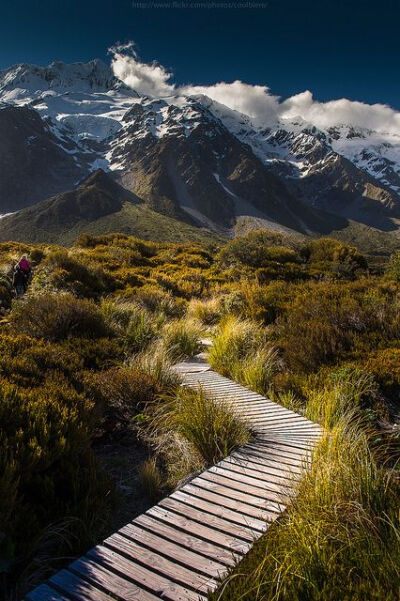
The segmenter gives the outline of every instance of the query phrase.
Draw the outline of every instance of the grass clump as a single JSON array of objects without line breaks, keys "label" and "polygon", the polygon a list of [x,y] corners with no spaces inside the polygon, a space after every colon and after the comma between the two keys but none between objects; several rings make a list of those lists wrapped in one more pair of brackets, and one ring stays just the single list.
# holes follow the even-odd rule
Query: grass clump
[{"label": "grass clump", "polygon": [[192,320],[185,319],[181,319],[166,323],[162,331],[162,345],[171,362],[176,362],[193,356],[201,351],[201,344],[199,340],[202,332],[199,324]]},{"label": "grass clump", "polygon": [[234,367],[237,362],[247,358],[251,353],[255,353],[264,342],[264,334],[261,328],[255,323],[248,320],[241,320],[233,316],[229,316],[222,321],[218,329],[212,346],[209,352],[209,359],[211,366],[225,376],[232,376]]},{"label": "grass clump", "polygon": [[370,452],[369,434],[361,424],[345,416],[322,440],[315,454],[311,471],[304,475],[297,495],[285,515],[268,530],[268,534],[259,541],[221,593],[212,595],[211,600],[230,601],[299,601],[306,599],[312,601],[336,601],[340,599],[359,599],[395,601],[398,597],[399,576],[398,563],[400,535],[398,516],[398,481],[380,465],[380,458]]},{"label": "grass clump", "polygon": [[325,428],[333,428],[338,422],[342,416],[350,412],[354,414],[362,415],[361,409],[363,405],[370,405],[370,401],[377,395],[377,386],[374,377],[370,372],[349,366],[345,366],[333,371],[329,375],[328,380],[321,389],[312,389],[307,398],[306,408],[305,412],[308,419],[321,423]]},{"label": "grass clump", "polygon": [[203,459],[206,465],[212,465],[228,455],[235,447],[244,445],[249,439],[250,433],[246,423],[238,418],[229,406],[208,398],[202,390],[197,391],[182,389],[172,399],[164,403],[156,417],[156,424],[163,430],[171,428],[190,442]]},{"label": "grass clump", "polygon": [[281,363],[277,350],[267,344],[265,333],[259,325],[249,320],[241,320],[230,315],[222,321],[215,337],[213,345],[209,352],[209,360],[212,367],[223,375],[238,381],[249,388],[261,394],[266,394],[269,390],[274,376],[281,368]]},{"label": "grass clump", "polygon": [[220,300],[216,297],[211,297],[211,298],[202,300],[196,298],[191,300],[188,307],[188,316],[197,320],[205,326],[212,326],[219,322],[221,315],[221,305]]},{"label": "grass clump", "polygon": [[196,472],[216,463],[231,453],[233,449],[248,442],[251,433],[246,423],[235,415],[231,407],[208,398],[202,390],[196,391],[182,388],[158,404],[150,421],[146,428],[146,433],[153,446],[161,457],[166,469],[168,485],[173,488],[184,477],[191,472]]},{"label": "grass clump", "polygon": [[104,300],[101,305],[101,310],[107,324],[113,331],[124,343],[126,351],[130,353],[137,353],[144,350],[156,337],[159,327],[156,317],[135,302]]},{"label": "grass clump", "polygon": [[156,503],[162,498],[164,490],[164,478],[157,464],[157,461],[155,457],[151,457],[143,462],[140,469],[140,474],[139,472],[141,486],[146,497],[151,503]]}]

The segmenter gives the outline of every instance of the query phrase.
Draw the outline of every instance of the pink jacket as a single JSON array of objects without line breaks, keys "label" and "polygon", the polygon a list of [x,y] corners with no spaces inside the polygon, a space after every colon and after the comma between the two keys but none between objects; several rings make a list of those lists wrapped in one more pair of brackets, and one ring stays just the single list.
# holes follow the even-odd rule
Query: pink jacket
[{"label": "pink jacket", "polygon": [[31,268],[30,265],[29,261],[26,259],[22,259],[19,261],[19,265],[21,269],[25,272],[29,272]]}]

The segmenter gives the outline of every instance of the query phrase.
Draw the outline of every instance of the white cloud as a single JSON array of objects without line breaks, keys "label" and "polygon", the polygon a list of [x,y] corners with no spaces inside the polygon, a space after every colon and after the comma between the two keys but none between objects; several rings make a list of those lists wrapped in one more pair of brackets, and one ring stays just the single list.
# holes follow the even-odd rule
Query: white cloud
[{"label": "white cloud", "polygon": [[266,86],[252,85],[237,80],[231,83],[222,82],[209,86],[185,86],[181,88],[181,93],[188,94],[203,94],[218,102],[227,106],[232,109],[245,114],[258,121],[269,123],[275,121],[279,110],[279,97],[272,95]]},{"label": "white cloud", "polygon": [[140,61],[134,48],[134,42],[126,44],[119,44],[108,49],[112,57],[111,62],[111,66],[116,77],[122,80],[125,84],[134,89],[140,94],[155,97],[167,96],[173,94],[175,89],[175,84],[168,83],[173,75],[162,66],[155,62],[148,64]]},{"label": "white cloud", "polygon": [[361,102],[348,100],[344,98],[323,103],[314,100],[311,91],[306,91],[289,98],[280,104],[280,113],[283,118],[288,118],[299,116],[320,128],[326,128],[332,126],[343,124],[350,124],[354,126],[369,128],[378,132],[400,134],[400,113],[386,105],[380,104],[375,104],[371,105]]},{"label": "white cloud", "polygon": [[369,128],[378,132],[400,135],[400,113],[387,105],[379,104],[370,105],[362,102],[348,100],[344,98],[327,102],[317,102],[310,91],[305,91],[284,100],[272,94],[267,86],[251,85],[238,80],[231,83],[220,82],[210,86],[199,86],[193,85],[177,86],[172,80],[173,74],[157,62],[142,63],[134,49],[134,42],[123,45],[117,45],[109,49],[113,59],[111,63],[115,75],[139,93],[157,98],[182,94],[190,95],[203,94],[218,102],[247,115],[257,122],[269,125],[280,119],[299,117],[321,129],[343,124]]}]

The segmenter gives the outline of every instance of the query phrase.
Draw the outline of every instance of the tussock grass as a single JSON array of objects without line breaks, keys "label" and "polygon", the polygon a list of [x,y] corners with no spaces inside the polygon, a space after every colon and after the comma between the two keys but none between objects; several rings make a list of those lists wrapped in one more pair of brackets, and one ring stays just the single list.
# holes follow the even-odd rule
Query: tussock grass
[{"label": "tussock grass", "polygon": [[195,298],[191,299],[188,306],[188,316],[198,320],[200,322],[205,326],[210,326],[214,325],[219,321],[222,312],[220,299],[216,297],[211,297],[211,298],[202,300]]},{"label": "tussock grass", "polygon": [[163,495],[164,480],[161,472],[159,468],[155,457],[152,457],[143,462],[140,469],[139,475],[141,486],[146,497],[150,502],[155,503],[161,499]]},{"label": "tussock grass", "polygon": [[198,391],[182,391],[165,410],[164,418],[175,430],[183,435],[196,449],[208,465],[214,464],[231,453],[233,449],[246,443],[249,439],[249,430],[244,421],[238,418],[232,408],[207,397],[202,389]]},{"label": "tussock grass", "polygon": [[267,344],[264,330],[257,324],[248,320],[241,320],[230,315],[222,321],[215,337],[214,343],[209,352],[209,360],[212,367],[221,374],[237,381],[260,394],[268,394],[274,375],[281,369],[281,362],[277,351]]},{"label": "tussock grass", "polygon": [[145,309],[136,303],[127,301],[118,302],[109,300],[104,300],[101,305],[101,309],[107,324],[118,337],[124,341],[126,352],[135,353],[142,351],[156,338],[159,328],[159,322],[156,317],[151,314]]},{"label": "tussock grass", "polygon": [[207,398],[203,390],[196,391],[188,389],[179,389],[177,393],[166,398],[163,402],[156,405],[151,420],[145,427],[145,436],[156,451],[163,459],[168,475],[169,486],[174,486],[190,472],[196,472],[216,463],[223,458],[231,453],[234,448],[244,445],[250,438],[250,430],[245,421],[237,417],[231,407],[211,399]]},{"label": "tussock grass", "polygon": [[257,351],[264,341],[264,335],[262,329],[256,324],[248,320],[241,320],[233,316],[227,316],[221,323],[219,327],[212,346],[209,352],[209,359],[211,366],[225,376],[233,376],[232,369],[236,362],[245,359],[252,353]]},{"label": "tussock grass", "polygon": [[268,394],[274,375],[280,370],[280,362],[278,354],[276,350],[272,348],[261,348],[248,356],[241,362],[236,363],[234,369],[234,378],[252,390],[261,394]]},{"label": "tussock grass", "polygon": [[379,600],[395,601],[398,597],[399,574],[400,534],[398,515],[398,481],[379,464],[379,458],[371,453],[369,442],[370,434],[361,423],[348,416],[341,419],[333,429],[324,436],[315,454],[312,469],[302,479],[297,496],[282,519],[273,525],[245,559],[222,591],[211,596],[212,601],[298,601]]},{"label": "tussock grass", "polygon": [[166,323],[162,331],[162,345],[169,358],[173,363],[193,356],[201,350],[201,344],[198,342],[202,332],[200,325],[194,320],[180,319]]},{"label": "tussock grass", "polygon": [[333,428],[342,416],[350,412],[361,416],[360,408],[364,401],[373,397],[377,392],[377,387],[373,376],[368,372],[360,369],[348,367],[343,367],[332,373],[331,376],[322,389],[311,390],[308,395],[305,412],[306,417],[313,421],[317,421],[327,428]]}]

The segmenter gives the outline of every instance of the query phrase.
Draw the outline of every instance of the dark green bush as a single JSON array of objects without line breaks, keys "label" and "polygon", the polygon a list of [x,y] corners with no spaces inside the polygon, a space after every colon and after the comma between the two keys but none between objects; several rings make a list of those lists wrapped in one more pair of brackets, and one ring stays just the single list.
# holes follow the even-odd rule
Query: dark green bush
[{"label": "dark green bush", "polygon": [[[104,524],[111,503],[110,484],[100,473],[90,449],[92,405],[61,380],[56,383],[47,382],[45,386],[21,392],[0,380],[0,545],[1,571],[13,574],[28,564],[39,550],[41,534],[44,528],[67,516],[94,525]],[[82,531],[80,542],[86,546],[88,542]],[[99,535],[95,528],[91,535]],[[79,539],[79,533],[74,536]]]},{"label": "dark green bush", "polygon": [[160,384],[156,377],[149,372],[137,367],[127,367],[125,368],[114,368],[94,374],[89,372],[86,376],[85,387],[88,395],[96,404],[101,411],[102,419],[99,429],[101,434],[105,434],[109,436],[114,436],[134,426],[133,418],[144,411],[147,404],[153,402],[162,391]]},{"label": "dark green bush", "polygon": [[11,315],[10,322],[13,331],[38,338],[42,338],[52,341],[62,340],[74,336],[93,338],[99,338],[107,335],[107,330],[103,316],[97,307],[92,301],[77,298],[70,293],[53,293],[34,296],[29,296],[17,302]]},{"label": "dark green bush", "polygon": [[84,264],[65,250],[57,250],[48,254],[42,266],[49,271],[48,281],[51,286],[61,290],[65,290],[73,293],[78,296],[89,297],[94,298],[107,291],[110,292],[115,290],[116,284],[98,265],[94,268],[88,266]]}]

